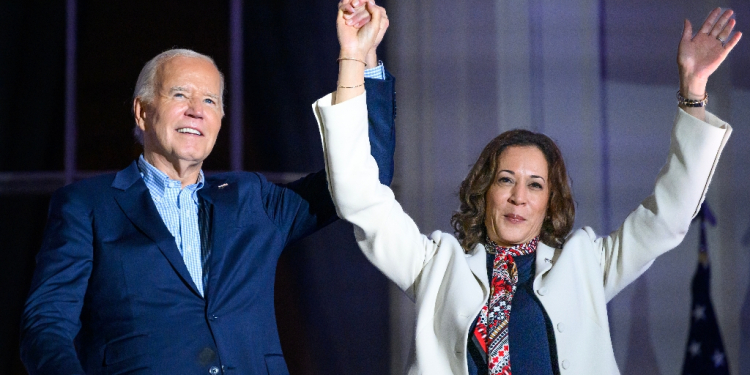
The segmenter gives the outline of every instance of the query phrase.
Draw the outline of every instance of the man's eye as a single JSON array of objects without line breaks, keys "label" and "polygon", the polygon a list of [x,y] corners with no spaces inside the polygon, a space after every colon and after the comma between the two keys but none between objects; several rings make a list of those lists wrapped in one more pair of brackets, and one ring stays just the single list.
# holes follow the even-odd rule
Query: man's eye
[{"label": "man's eye", "polygon": [[187,97],[182,93],[176,93],[175,92],[174,97],[178,98],[182,98]]},{"label": "man's eye", "polygon": [[215,104],[215,101],[213,99],[207,98],[203,100],[205,101],[204,102],[208,104]]}]

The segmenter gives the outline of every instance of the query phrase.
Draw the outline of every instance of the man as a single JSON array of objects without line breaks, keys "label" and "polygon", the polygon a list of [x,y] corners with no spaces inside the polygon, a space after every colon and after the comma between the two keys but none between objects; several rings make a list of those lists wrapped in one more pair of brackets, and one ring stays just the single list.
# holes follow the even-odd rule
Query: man
[{"label": "man", "polygon": [[[214,146],[223,115],[223,78],[210,58],[188,50],[170,50],[148,62],[139,77],[134,96],[133,112],[144,149],[143,155],[123,171],[74,183],[57,191],[51,201],[47,227],[22,321],[21,356],[30,374],[108,374],[131,373],[175,374],[287,374],[278,337],[273,305],[273,289],[277,259],[285,246],[337,219],[329,194],[324,170],[285,186],[274,185],[257,173],[228,173],[205,178],[200,167]],[[373,138],[372,151],[385,173],[382,181],[389,184],[393,169],[393,79],[388,75],[385,80],[366,79]],[[387,75],[381,66],[365,73]]]}]

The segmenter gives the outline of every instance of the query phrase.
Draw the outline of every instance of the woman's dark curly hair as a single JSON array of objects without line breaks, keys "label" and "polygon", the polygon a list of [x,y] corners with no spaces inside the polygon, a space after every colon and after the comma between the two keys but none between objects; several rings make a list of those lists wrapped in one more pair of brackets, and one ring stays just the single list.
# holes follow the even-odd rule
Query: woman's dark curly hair
[{"label": "woman's dark curly hair", "polygon": [[465,251],[469,251],[478,243],[484,243],[487,231],[485,226],[486,194],[495,179],[499,157],[505,149],[511,146],[535,146],[542,152],[547,160],[550,191],[547,214],[541,228],[540,241],[554,248],[560,247],[573,226],[575,215],[575,208],[568,177],[562,154],[553,140],[543,134],[520,129],[503,132],[491,141],[484,149],[460,187],[459,198],[461,202],[459,210],[452,216],[451,221],[455,234]]}]

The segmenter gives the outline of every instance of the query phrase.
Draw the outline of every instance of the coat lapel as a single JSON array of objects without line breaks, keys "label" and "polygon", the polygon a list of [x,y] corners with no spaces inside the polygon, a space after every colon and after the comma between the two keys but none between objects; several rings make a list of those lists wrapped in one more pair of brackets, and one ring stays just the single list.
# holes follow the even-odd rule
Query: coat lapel
[{"label": "coat lapel", "polygon": [[190,287],[194,294],[201,297],[189,273],[173,237],[164,223],[139,172],[136,162],[133,162],[129,167],[117,173],[112,185],[114,189],[118,190],[113,196],[127,218],[141,231],[155,243],[184,283]]},{"label": "coat lapel", "polygon": [[204,295],[209,296],[208,290],[215,288],[220,280],[221,270],[228,246],[227,242],[232,236],[237,227],[238,210],[238,185],[235,180],[225,175],[207,178],[203,188],[198,192],[201,203],[201,238],[203,255],[205,260],[204,267]]},{"label": "coat lapel", "polygon": [[535,262],[535,272],[534,287],[536,288],[541,279],[552,267],[554,263],[557,259],[559,255],[559,251],[545,244],[540,241],[537,248],[537,252]]},{"label": "coat lapel", "polygon": [[485,248],[481,243],[474,246],[472,253],[467,254],[468,257],[467,262],[474,276],[480,283],[485,297],[489,297],[489,284],[487,266],[486,252]]}]

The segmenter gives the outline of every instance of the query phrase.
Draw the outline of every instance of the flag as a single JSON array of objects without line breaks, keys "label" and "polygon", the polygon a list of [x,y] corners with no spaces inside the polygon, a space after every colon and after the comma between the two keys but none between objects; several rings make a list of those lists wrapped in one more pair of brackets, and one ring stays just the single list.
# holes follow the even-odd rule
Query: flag
[{"label": "flag", "polygon": [[720,333],[710,298],[710,268],[706,236],[706,224],[716,226],[716,221],[707,204],[704,202],[699,213],[693,221],[699,221],[700,227],[700,233],[699,262],[692,283],[691,321],[682,372],[683,375],[729,375],[729,368]]}]

